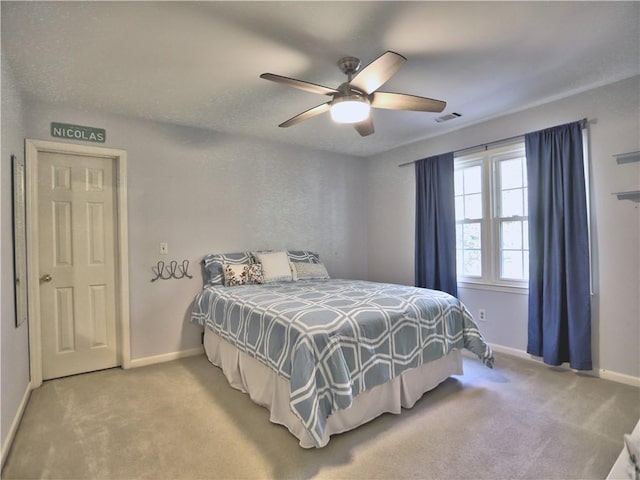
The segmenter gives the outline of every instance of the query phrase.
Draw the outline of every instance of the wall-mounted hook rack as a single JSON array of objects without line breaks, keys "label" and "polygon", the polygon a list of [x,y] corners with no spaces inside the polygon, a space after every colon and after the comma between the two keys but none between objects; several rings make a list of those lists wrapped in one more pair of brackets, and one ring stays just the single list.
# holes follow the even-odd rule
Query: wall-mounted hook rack
[{"label": "wall-mounted hook rack", "polygon": [[173,260],[168,265],[163,261],[158,261],[157,265],[151,268],[156,278],[151,278],[151,283],[159,279],[166,280],[173,279],[180,279],[186,277],[190,279],[194,277],[188,274],[189,260],[183,260],[179,266],[177,261]]}]

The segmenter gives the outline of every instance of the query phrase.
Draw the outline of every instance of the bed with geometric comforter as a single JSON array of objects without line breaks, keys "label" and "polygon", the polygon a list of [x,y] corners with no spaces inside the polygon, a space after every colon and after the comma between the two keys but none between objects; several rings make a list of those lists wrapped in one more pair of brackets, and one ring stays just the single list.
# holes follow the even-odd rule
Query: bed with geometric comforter
[{"label": "bed with geometric comforter", "polygon": [[474,353],[490,368],[493,363],[493,355],[465,306],[456,298],[443,292],[414,287],[354,280],[328,279],[226,287],[219,285],[207,286],[196,296],[190,320],[212,331],[224,340],[270,369],[290,383],[289,408],[301,422],[316,446],[320,446],[328,418],[332,413],[349,408],[360,393],[387,382],[406,371],[443,357],[453,350],[467,349]]}]

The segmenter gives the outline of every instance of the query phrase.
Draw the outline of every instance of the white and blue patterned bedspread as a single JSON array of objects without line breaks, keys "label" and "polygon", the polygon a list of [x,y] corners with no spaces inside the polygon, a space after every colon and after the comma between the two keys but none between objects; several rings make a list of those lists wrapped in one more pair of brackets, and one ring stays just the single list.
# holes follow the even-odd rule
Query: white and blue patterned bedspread
[{"label": "white and blue patterned bedspread", "polygon": [[354,397],[365,390],[384,383],[406,370],[439,358],[456,349],[466,348],[476,354],[487,366],[492,367],[493,355],[464,305],[456,298],[443,292],[413,287],[352,280],[331,279],[230,287],[209,286],[196,296],[190,320],[212,330],[221,337],[291,381],[291,410],[303,423],[317,446],[322,437],[328,415],[350,406]]}]

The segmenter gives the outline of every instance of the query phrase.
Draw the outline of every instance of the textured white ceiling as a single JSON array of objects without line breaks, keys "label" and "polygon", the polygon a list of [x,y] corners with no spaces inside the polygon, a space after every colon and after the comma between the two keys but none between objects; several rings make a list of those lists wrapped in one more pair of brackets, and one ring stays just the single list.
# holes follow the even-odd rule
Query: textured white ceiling
[{"label": "textured white ceiling", "polygon": [[[473,123],[635,75],[640,74],[640,2],[16,2],[2,1],[2,55],[6,57],[27,99],[60,104],[269,139],[341,153],[368,156]],[[403,54],[409,60],[382,89],[444,100],[449,104],[443,113],[459,112],[464,117],[439,125],[433,120],[441,114],[379,110],[373,112],[376,134],[361,138],[351,126],[333,124],[328,113],[282,130],[277,124],[327,99],[260,79],[260,73],[270,72],[336,88],[345,78],[335,64],[344,55],[358,56],[365,65],[388,49]]]}]

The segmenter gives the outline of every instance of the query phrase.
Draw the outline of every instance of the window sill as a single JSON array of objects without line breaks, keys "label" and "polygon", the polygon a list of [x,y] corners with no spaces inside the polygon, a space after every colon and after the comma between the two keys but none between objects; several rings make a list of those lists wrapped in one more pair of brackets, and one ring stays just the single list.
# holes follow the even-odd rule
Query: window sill
[{"label": "window sill", "polygon": [[458,289],[465,289],[480,290],[497,292],[524,295],[528,295],[528,286],[503,285],[499,284],[473,283],[475,282],[458,282]]}]

